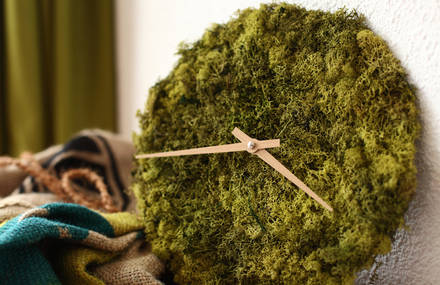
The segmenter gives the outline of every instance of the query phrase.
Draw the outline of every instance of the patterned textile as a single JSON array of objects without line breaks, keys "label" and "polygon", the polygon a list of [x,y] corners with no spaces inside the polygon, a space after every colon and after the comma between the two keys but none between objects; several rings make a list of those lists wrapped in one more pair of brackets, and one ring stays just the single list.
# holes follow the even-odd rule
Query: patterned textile
[{"label": "patterned textile", "polygon": [[[161,274],[164,268],[161,262],[151,253],[138,254],[134,253],[143,241],[142,224],[135,215],[129,213],[101,214],[79,205],[66,203],[51,203],[39,207],[33,208],[16,217],[1,224],[0,229],[0,273],[2,284],[101,284],[107,283],[118,284],[161,284],[156,278]],[[94,275],[88,271],[92,264]],[[123,264],[115,267],[115,260]],[[113,264],[98,266],[109,262],[113,260]]]},{"label": "patterned textile", "polygon": [[[46,169],[60,177],[62,173],[68,170],[76,168],[87,168],[93,170],[103,178],[106,184],[116,206],[123,211],[135,211],[135,198],[125,190],[130,185],[131,177],[130,173],[132,166],[132,157],[134,149],[131,143],[122,139],[116,135],[106,132],[98,130],[82,131],[63,146],[55,146],[35,155],[35,157],[41,164]],[[15,167],[8,167],[0,170],[0,195],[5,196],[9,194],[13,191],[14,194],[23,193],[42,193],[49,191],[36,182],[32,176],[26,176],[22,171]],[[99,199],[99,195],[98,191],[89,185],[78,183],[76,186],[77,191],[86,193],[89,197]]]},{"label": "patterned textile", "polygon": [[[152,253],[149,246],[142,237],[143,225],[134,214],[136,206],[135,198],[126,190],[131,182],[131,173],[134,148],[131,143],[113,134],[98,130],[81,132],[64,145],[55,146],[34,155],[35,160],[54,175],[60,177],[64,172],[72,169],[87,168],[96,172],[102,177],[117,208],[124,212],[112,214],[104,214],[75,204],[61,203],[60,198],[38,183],[33,177],[28,175],[15,166],[9,165],[0,169],[0,198],[0,225],[0,284],[161,284],[160,277],[169,278],[164,273],[164,264]],[[97,190],[83,181],[73,180],[75,191],[80,191],[89,197],[100,198]]]}]

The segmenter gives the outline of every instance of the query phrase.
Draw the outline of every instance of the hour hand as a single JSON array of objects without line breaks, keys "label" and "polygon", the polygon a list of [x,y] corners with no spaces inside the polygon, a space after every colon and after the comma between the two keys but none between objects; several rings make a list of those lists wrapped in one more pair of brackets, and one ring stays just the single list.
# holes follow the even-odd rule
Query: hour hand
[{"label": "hour hand", "polygon": [[174,151],[148,154],[140,154],[135,157],[139,159],[142,158],[165,157],[179,156],[194,155],[203,154],[220,153],[231,152],[244,151],[255,152],[262,149],[269,148],[280,147],[280,142],[278,138],[274,140],[265,140],[263,141],[253,140],[239,143],[222,145],[205,147]]}]

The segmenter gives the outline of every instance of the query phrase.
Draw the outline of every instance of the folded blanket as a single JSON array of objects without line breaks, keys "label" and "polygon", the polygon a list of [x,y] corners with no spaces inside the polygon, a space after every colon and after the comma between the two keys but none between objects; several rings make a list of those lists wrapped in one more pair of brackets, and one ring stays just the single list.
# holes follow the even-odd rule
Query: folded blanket
[{"label": "folded blanket", "polygon": [[[52,176],[61,179],[65,173],[78,168],[91,170],[100,175],[116,207],[124,212],[108,214],[71,203],[60,203],[60,197],[50,192],[42,182],[12,164],[0,169],[0,196],[5,196],[0,201],[0,284],[161,284],[159,278],[164,270],[164,264],[154,255],[142,236],[143,225],[135,214],[135,198],[126,190],[130,183],[131,162],[134,149],[131,143],[109,133],[100,131],[83,131],[62,146],[56,146],[35,155],[33,159]],[[92,199],[99,199],[100,195],[94,185],[84,181],[71,179],[75,190]]]},{"label": "folded blanket", "polygon": [[[86,168],[94,171],[102,177],[117,208],[126,211],[135,211],[135,198],[126,190],[131,182],[132,157],[134,153],[134,148],[131,142],[111,133],[99,130],[87,130],[79,133],[64,145],[55,146],[34,155],[35,159],[47,170],[54,175],[60,178],[63,173],[71,169]],[[0,196],[6,196],[10,194],[29,193],[41,193],[50,192],[46,188],[35,180],[35,177],[29,176],[20,169],[14,166],[9,166],[4,168],[0,168]],[[76,185],[77,191],[84,193],[91,198],[99,199],[99,194],[94,188],[87,185]]]},{"label": "folded blanket", "polygon": [[66,203],[51,203],[28,210],[16,217],[2,223],[0,227],[0,276],[2,276],[2,284],[161,284],[156,278],[164,271],[163,264],[151,253],[139,249],[143,240],[142,229],[142,224],[135,215],[127,213],[101,214],[79,205]]}]

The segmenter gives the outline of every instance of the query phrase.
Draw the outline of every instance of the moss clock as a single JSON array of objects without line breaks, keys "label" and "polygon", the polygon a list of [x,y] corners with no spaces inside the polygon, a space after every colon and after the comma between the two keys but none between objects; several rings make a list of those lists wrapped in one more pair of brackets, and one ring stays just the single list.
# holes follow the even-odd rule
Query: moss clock
[{"label": "moss clock", "polygon": [[[145,111],[139,114],[141,131],[135,138],[138,154],[160,153],[198,148],[196,155],[169,155],[138,159],[133,186],[145,224],[146,239],[151,243],[153,252],[166,261],[178,284],[215,284],[350,284],[355,280],[357,271],[372,265],[375,255],[389,252],[393,232],[403,224],[403,215],[415,189],[414,143],[419,129],[415,95],[398,60],[394,57],[384,41],[368,29],[362,17],[353,12],[339,11],[335,13],[307,10],[290,4],[271,4],[241,11],[227,23],[211,26],[199,41],[179,47],[180,60],[169,75],[151,88]],[[298,180],[287,175],[259,156],[264,150]],[[200,152],[202,147],[225,146],[227,150]],[[235,127],[247,136],[239,140],[231,132]]]}]

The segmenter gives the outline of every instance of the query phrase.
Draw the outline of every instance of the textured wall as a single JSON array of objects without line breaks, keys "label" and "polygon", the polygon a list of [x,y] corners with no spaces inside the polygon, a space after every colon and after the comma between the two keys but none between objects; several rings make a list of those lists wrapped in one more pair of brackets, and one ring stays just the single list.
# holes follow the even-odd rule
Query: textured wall
[{"label": "textured wall", "polygon": [[[418,90],[423,130],[419,143],[419,152],[417,158],[419,172],[417,193],[406,216],[406,220],[410,230],[397,232],[391,254],[378,257],[375,266],[368,271],[361,272],[357,284],[440,284],[440,0],[415,0],[401,1],[379,0],[370,1],[350,0],[286,1],[299,4],[310,9],[335,10],[339,8],[355,9],[366,16],[372,29],[386,40],[409,74],[410,80]],[[225,0],[221,1],[205,0],[193,0],[133,1],[118,0],[118,39],[120,110],[120,131],[128,136],[132,129],[136,129],[137,123],[134,114],[136,109],[143,107],[150,86],[159,78],[167,75],[176,59],[174,55],[178,43],[183,40],[190,41],[198,38],[210,23],[227,21],[235,10],[251,6],[258,6],[259,1]]]}]

